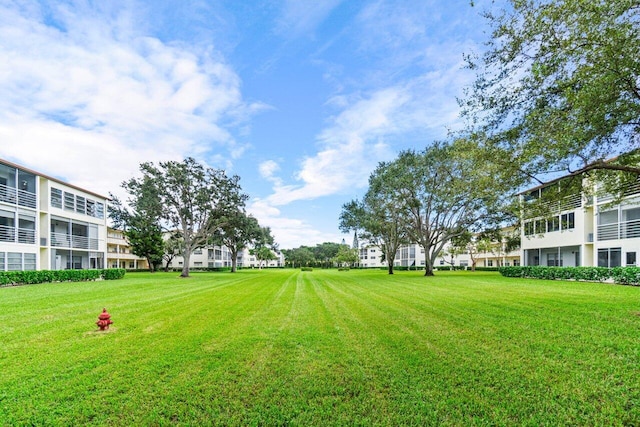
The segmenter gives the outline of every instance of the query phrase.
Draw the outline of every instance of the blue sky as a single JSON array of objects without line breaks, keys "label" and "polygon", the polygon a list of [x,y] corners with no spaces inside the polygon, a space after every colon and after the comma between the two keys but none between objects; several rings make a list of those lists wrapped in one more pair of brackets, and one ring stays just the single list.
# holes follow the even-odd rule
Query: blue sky
[{"label": "blue sky", "polygon": [[281,249],[352,238],[337,230],[341,205],[365,193],[368,177],[379,161],[392,160],[401,149],[420,149],[462,126],[456,99],[474,78],[464,67],[463,54],[480,53],[488,34],[481,12],[495,6],[491,0],[476,1],[473,8],[468,0],[358,1],[203,1],[191,0],[117,1],[0,1],[0,157],[100,193],[124,195],[119,183],[137,174],[140,162],[178,160],[190,155],[205,164],[240,176],[243,190],[250,195],[248,210],[263,224],[271,227]]}]

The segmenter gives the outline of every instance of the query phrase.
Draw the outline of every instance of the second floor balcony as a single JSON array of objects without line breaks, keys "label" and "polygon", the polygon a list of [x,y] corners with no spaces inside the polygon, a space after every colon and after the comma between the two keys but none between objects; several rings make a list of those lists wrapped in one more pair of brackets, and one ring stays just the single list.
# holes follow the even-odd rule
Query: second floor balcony
[{"label": "second floor balcony", "polygon": [[35,230],[31,229],[17,228],[10,226],[0,225],[0,242],[7,242],[27,244],[35,244],[36,240],[36,235]]},{"label": "second floor balcony", "polygon": [[51,246],[56,247],[80,249],[93,250],[98,250],[99,246],[99,240],[95,238],[91,238],[87,236],[76,235],[57,232],[51,232]]}]

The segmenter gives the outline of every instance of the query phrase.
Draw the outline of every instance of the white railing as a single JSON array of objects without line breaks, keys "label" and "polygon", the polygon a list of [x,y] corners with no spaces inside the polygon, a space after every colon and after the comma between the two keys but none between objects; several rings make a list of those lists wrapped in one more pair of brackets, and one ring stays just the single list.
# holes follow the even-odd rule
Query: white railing
[{"label": "white railing", "polygon": [[71,247],[71,236],[65,233],[62,233],[52,232],[50,238],[52,247]]},{"label": "white railing", "polygon": [[633,238],[640,238],[640,220],[631,220],[629,221],[603,225],[599,225],[597,231],[597,237],[598,241]]},{"label": "white railing", "polygon": [[6,226],[0,225],[0,241],[9,242],[15,242],[15,228],[11,226]]},{"label": "white railing", "polygon": [[30,192],[22,190],[2,184],[0,184],[0,201],[12,204],[16,204],[27,207],[32,208],[36,208],[36,202],[37,198],[35,193]]},{"label": "white railing", "polygon": [[71,235],[64,233],[56,233],[54,231],[51,235],[51,247],[68,247],[80,249],[98,250],[99,243],[98,239],[91,238],[84,236]]},{"label": "white railing", "polygon": [[18,203],[19,205],[31,208],[36,208],[36,194],[27,191],[19,190],[17,191],[18,195]]},{"label": "white railing", "polygon": [[28,244],[35,244],[36,240],[36,235],[35,230],[30,229],[16,228],[12,226],[0,226],[0,241],[7,242],[21,243]]},{"label": "white railing", "polygon": [[35,244],[36,240],[36,235],[35,230],[29,229],[18,228],[17,231],[18,243]]},{"label": "white railing", "polygon": [[622,238],[636,238],[640,237],[640,220],[632,220],[621,223]]}]

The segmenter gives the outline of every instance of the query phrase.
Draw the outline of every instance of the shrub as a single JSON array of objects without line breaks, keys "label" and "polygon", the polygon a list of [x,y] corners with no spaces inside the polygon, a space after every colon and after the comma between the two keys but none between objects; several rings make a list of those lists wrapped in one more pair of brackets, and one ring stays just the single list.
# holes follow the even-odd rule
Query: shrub
[{"label": "shrub", "polygon": [[533,278],[551,280],[603,281],[610,279],[619,284],[634,285],[640,285],[640,267],[617,267],[613,268],[599,267],[557,267],[535,266],[516,266],[514,267],[503,267],[499,268],[500,273],[506,277],[514,277]]},{"label": "shrub", "polygon": [[102,270],[102,276],[104,280],[115,280],[123,278],[127,270],[123,269],[111,268],[113,269],[108,269]]},{"label": "shrub", "polygon": [[301,267],[301,271],[313,271],[313,268],[311,267]]},{"label": "shrub", "polygon": [[125,273],[125,269],[106,269],[104,270],[51,270],[29,271],[20,271],[0,272],[0,285],[25,284],[34,284],[50,282],[63,282],[67,281],[76,282],[100,279],[101,277],[107,280],[121,279]]}]

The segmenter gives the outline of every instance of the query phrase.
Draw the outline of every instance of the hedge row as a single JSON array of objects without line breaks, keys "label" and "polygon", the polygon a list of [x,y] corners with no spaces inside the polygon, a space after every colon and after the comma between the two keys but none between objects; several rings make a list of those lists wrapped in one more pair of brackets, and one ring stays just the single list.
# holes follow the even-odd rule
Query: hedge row
[{"label": "hedge row", "polygon": [[96,280],[101,278],[105,280],[114,280],[121,279],[125,274],[126,269],[113,269],[70,270],[52,270],[30,271],[16,271],[0,272],[0,286],[7,285],[12,285],[33,284],[49,282],[62,282],[69,281],[74,282]]},{"label": "hedge row", "polygon": [[611,280],[615,283],[629,285],[640,285],[640,267],[616,267],[612,268],[600,267],[557,267],[535,266],[518,266],[514,267],[501,267],[499,270],[502,275],[506,277],[513,277],[534,278],[552,280],[558,279],[563,280],[594,281],[602,281]]}]

